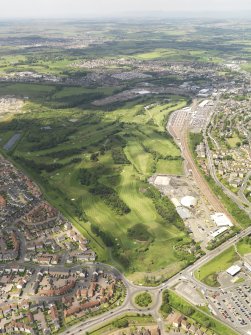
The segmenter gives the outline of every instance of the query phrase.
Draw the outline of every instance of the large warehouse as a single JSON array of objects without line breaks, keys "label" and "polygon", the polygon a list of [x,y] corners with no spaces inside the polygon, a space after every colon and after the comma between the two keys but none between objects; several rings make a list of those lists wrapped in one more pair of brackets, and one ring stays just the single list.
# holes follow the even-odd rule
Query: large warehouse
[{"label": "large warehouse", "polygon": [[216,213],[212,215],[211,214],[211,219],[214,221],[217,226],[221,227],[225,226],[229,226],[229,227],[233,226],[233,225],[229,218],[223,213]]}]

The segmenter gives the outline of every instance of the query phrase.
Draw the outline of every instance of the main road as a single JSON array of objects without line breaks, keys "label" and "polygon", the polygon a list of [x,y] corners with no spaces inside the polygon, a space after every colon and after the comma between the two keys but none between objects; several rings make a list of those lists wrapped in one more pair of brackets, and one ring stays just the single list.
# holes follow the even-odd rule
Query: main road
[{"label": "main road", "polygon": [[[173,287],[179,282],[188,280],[194,283],[199,287],[205,290],[210,288],[195,278],[194,272],[202,266],[216,257],[220,253],[226,250],[231,246],[241,240],[242,238],[251,234],[251,227],[249,227],[227,241],[213,250],[206,253],[206,255],[162,284],[156,287],[139,286],[131,282],[122,274],[116,269],[106,264],[98,263],[95,265],[107,271],[111,271],[119,277],[124,283],[127,290],[127,295],[122,305],[113,310],[75,325],[62,333],[72,335],[83,334],[98,326],[104,322],[108,322],[117,317],[129,312],[134,312],[138,313],[140,311],[152,315],[157,322],[161,334],[165,334],[164,323],[159,312],[162,301],[162,290]],[[181,149],[183,157],[185,161],[188,173],[191,173],[201,192],[201,193],[212,207],[214,211],[223,212],[234,222],[237,223],[226,210],[217,197],[212,191],[202,175],[195,163],[188,144],[188,132],[189,130],[186,112],[178,114],[178,124],[174,123],[178,112],[174,112],[171,116],[167,125],[167,129]],[[136,307],[133,301],[133,296],[143,291],[147,291],[151,292],[155,299],[153,305],[147,310],[141,310]],[[216,183],[221,186],[212,169],[212,163],[209,159],[209,168]],[[228,190],[224,190],[227,195],[243,209],[242,204],[236,201],[237,199],[229,194]],[[198,106],[195,100],[192,106],[192,110]],[[237,332],[242,333],[240,329],[235,329]],[[210,287],[211,290],[217,290],[219,289]],[[203,130],[205,131],[206,125]]]},{"label": "main road", "polygon": [[[216,257],[220,253],[224,251],[244,237],[251,234],[251,227],[249,227],[227,241],[218,247],[211,251],[209,251],[192,265],[191,265],[160,285],[156,287],[139,286],[131,282],[122,274],[118,270],[111,266],[106,264],[99,263],[95,264],[103,270],[114,272],[124,283],[127,290],[127,295],[122,305],[111,311],[95,317],[90,320],[84,321],[71,327],[71,328],[62,333],[70,335],[83,334],[100,325],[126,313],[131,312],[137,313],[142,312],[152,315],[156,321],[161,332],[161,334],[165,334],[164,323],[159,311],[162,301],[162,290],[174,287],[178,282],[187,281],[193,282],[200,288],[205,290],[210,288],[198,280],[194,277],[194,272],[203,265]],[[188,146],[188,130],[185,112],[177,117],[179,124],[175,125],[174,119],[177,115],[175,111],[170,118],[167,128],[181,148],[183,156],[187,165],[187,169],[191,172],[194,179],[203,194],[215,211],[223,212],[230,217],[231,217],[214,193],[211,190],[209,186],[199,171]],[[154,304],[148,309],[141,310],[135,306],[133,299],[135,295],[144,291],[150,291],[154,297]]]}]

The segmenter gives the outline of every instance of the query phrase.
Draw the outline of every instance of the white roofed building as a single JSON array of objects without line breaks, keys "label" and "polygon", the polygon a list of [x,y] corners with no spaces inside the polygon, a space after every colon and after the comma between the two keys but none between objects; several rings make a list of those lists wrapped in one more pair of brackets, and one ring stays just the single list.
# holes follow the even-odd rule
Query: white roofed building
[{"label": "white roofed building", "polygon": [[241,268],[241,267],[237,265],[234,265],[232,266],[225,271],[232,276],[234,276],[238,273],[240,272]]},{"label": "white roofed building", "polygon": [[211,236],[214,238],[220,235],[229,229],[229,227],[222,227],[220,228],[215,231],[211,233]]},{"label": "white roofed building", "polygon": [[197,203],[196,197],[195,199],[193,196],[186,196],[181,199],[181,203],[184,207],[191,208],[195,207]]},{"label": "white roofed building", "polygon": [[158,175],[155,179],[154,184],[160,186],[168,186],[170,184],[170,180],[171,178],[167,176],[163,175]]},{"label": "white roofed building", "polygon": [[225,226],[229,226],[229,227],[233,226],[233,225],[229,218],[223,213],[216,213],[212,215],[211,214],[211,219],[214,221],[217,226],[221,227]]},{"label": "white roofed building", "polygon": [[177,198],[172,198],[171,200],[175,207],[180,207],[181,205]]}]

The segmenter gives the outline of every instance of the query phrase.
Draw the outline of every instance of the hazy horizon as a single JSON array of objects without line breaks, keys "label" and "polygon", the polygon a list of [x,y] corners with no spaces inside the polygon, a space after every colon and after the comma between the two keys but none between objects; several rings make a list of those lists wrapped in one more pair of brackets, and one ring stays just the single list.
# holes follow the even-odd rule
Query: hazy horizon
[{"label": "hazy horizon", "polygon": [[175,3],[170,0],[157,0],[153,1],[147,0],[60,0],[35,0],[35,7],[34,0],[10,0],[1,5],[0,19],[37,18],[89,18],[137,16],[143,17],[146,16],[167,16],[171,17],[186,16],[197,17],[201,16],[206,17],[250,17],[251,7],[251,2],[246,0],[240,0],[237,2],[233,0],[211,0],[210,3],[203,0],[176,0]]}]

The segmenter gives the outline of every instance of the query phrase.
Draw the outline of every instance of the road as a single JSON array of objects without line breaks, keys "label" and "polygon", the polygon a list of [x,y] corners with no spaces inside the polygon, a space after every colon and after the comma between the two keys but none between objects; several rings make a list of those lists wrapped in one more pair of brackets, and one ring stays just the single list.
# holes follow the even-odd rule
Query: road
[{"label": "road", "polygon": [[[251,208],[250,204],[246,198],[241,198],[232,192],[224,185],[220,182],[216,174],[215,168],[214,166],[212,157],[210,149],[209,149],[207,141],[206,142],[206,146],[208,162],[208,166],[210,171],[210,175],[211,175],[215,182],[231,200],[237,204],[240,209],[246,212],[249,216],[251,219]],[[245,207],[243,204],[244,202],[246,205]]]},{"label": "road", "polygon": [[[208,162],[208,167],[211,175],[215,182],[231,200],[237,204],[240,209],[246,212],[249,216],[251,219],[251,208],[250,203],[245,197],[243,193],[245,186],[251,175],[251,171],[247,174],[242,186],[240,190],[241,196],[239,196],[230,191],[227,187],[220,182],[216,174],[216,170],[214,165],[212,156],[211,151],[208,144],[207,138],[205,132],[204,134],[204,138],[206,146],[206,151]],[[209,136],[211,139],[210,135]]]},{"label": "road", "polygon": [[[217,291],[219,288],[211,288],[199,281],[194,276],[194,272],[202,266],[214,258],[220,253],[224,251],[244,237],[251,234],[251,227],[244,230],[215,249],[207,252],[207,254],[198,260],[192,265],[174,276],[164,283],[156,287],[151,287],[139,286],[129,281],[124,275],[120,273],[114,268],[108,265],[99,263],[98,266],[107,271],[109,270],[118,275],[123,281],[127,289],[127,295],[123,305],[114,310],[94,318],[90,321],[85,321],[72,327],[63,333],[71,335],[82,334],[98,326],[104,322],[108,322],[118,316],[128,312],[136,312],[143,311],[152,315],[157,322],[158,326],[161,330],[161,334],[165,334],[164,323],[159,312],[162,301],[162,290],[174,287],[178,283],[184,281],[189,281],[196,285],[196,287],[203,289],[204,291],[208,289]],[[197,166],[194,161],[188,145],[187,137],[188,129],[186,122],[186,112],[178,116],[178,124],[176,127],[173,122],[173,117],[174,112],[169,120],[168,130],[174,138],[177,143],[180,147],[187,166],[187,170],[191,172],[194,179],[201,191],[201,192],[215,211],[222,212],[231,217],[229,214],[212,191],[200,173]],[[134,295],[144,291],[150,291],[155,298],[154,304],[147,310],[142,310],[135,307],[133,300]]]},{"label": "road", "polygon": [[[249,180],[251,177],[251,171],[249,171],[246,175],[244,179],[241,187],[238,193],[238,194],[243,202],[244,200],[247,201],[247,199],[244,193],[247,186],[247,184]],[[249,203],[250,207],[251,207],[250,201]]]},{"label": "road", "polygon": [[[164,323],[159,311],[162,301],[162,291],[165,289],[169,289],[175,286],[179,282],[188,280],[193,283],[199,288],[206,290],[209,289],[209,287],[196,279],[194,276],[194,272],[203,265],[216,257],[220,253],[226,250],[235,243],[236,243],[244,237],[251,234],[251,226],[217,248],[209,252],[193,264],[171,278],[164,283],[156,287],[139,286],[130,282],[124,275],[119,273],[115,268],[106,264],[98,263],[97,266],[107,271],[114,272],[122,279],[127,289],[127,293],[126,298],[122,306],[89,320],[81,322],[73,326],[69,329],[63,332],[62,334],[74,335],[79,334],[83,334],[87,331],[99,326],[104,322],[108,322],[116,317],[124,314],[128,312],[133,312],[137,313],[142,312],[152,315],[157,322],[158,326],[162,330],[161,334],[165,334],[164,329]],[[148,309],[140,309],[136,308],[133,302],[133,297],[137,294],[146,291],[151,292],[155,299],[153,305]],[[212,288],[210,287],[210,290],[218,291],[218,288]]]},{"label": "road", "polygon": [[[188,267],[157,287],[138,286],[130,281],[121,273],[115,268],[109,265],[101,263],[89,263],[85,264],[92,269],[99,269],[115,275],[124,282],[127,292],[126,297],[122,305],[115,308],[101,315],[96,316],[91,319],[83,321],[73,326],[61,333],[70,335],[83,334],[99,326],[104,322],[108,322],[116,317],[120,316],[128,312],[151,314],[157,323],[162,335],[165,335],[164,322],[159,312],[162,301],[162,291],[173,287],[180,282],[191,282],[201,289],[205,290],[209,289],[206,285],[199,281],[194,276],[194,272],[202,266],[214,258],[219,254],[244,237],[251,234],[251,226],[215,249],[207,252],[207,254]],[[180,147],[186,164],[187,170],[193,177],[202,194],[215,211],[222,212],[229,216],[225,209],[208,185],[202,176],[195,162],[188,146],[188,142],[187,138],[189,129],[187,120],[188,112],[182,112],[179,116],[175,111],[171,116],[167,127],[169,131],[174,138],[176,142]],[[134,303],[134,296],[139,293],[146,291],[151,292],[154,298],[153,304],[147,309],[139,309]],[[36,271],[47,268],[53,271],[66,271],[79,269],[82,267],[78,266],[65,269],[63,263],[55,266],[48,266],[48,267],[36,265]],[[25,243],[20,235],[21,245],[21,257],[15,264],[27,268],[34,268],[34,265],[30,264],[24,262],[24,255]],[[191,107],[196,109],[196,103]],[[218,288],[210,288],[212,290],[218,290]],[[1,268],[7,265],[0,265]]]}]

